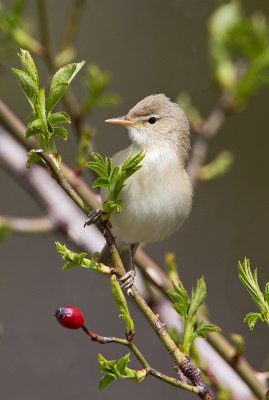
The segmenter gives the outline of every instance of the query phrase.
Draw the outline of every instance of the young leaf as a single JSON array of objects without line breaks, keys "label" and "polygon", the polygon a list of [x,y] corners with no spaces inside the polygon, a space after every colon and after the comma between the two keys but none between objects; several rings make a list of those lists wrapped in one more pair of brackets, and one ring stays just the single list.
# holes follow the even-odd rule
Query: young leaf
[{"label": "young leaf", "polygon": [[205,324],[202,320],[198,325],[194,332],[194,338],[198,337],[202,338],[206,338],[207,333],[214,332],[219,332],[222,330],[217,325],[213,324]]},{"label": "young leaf", "polygon": [[66,91],[69,85],[73,79],[83,66],[86,63],[83,61],[79,63],[72,63],[62,67],[55,73],[52,79],[49,92],[46,103],[46,108],[47,112],[50,112],[60,100]]},{"label": "young leaf", "polygon": [[143,380],[147,374],[147,369],[139,370],[134,370],[126,367],[130,360],[129,354],[127,354],[121,358],[118,362],[115,360],[106,360],[100,353],[98,356],[98,360],[100,372],[104,374],[99,383],[99,389],[103,389],[110,383],[115,380],[120,379],[130,379],[136,381],[134,382],[139,382]]},{"label": "young leaf", "polygon": [[112,160],[106,156],[105,160],[100,154],[94,152],[90,154],[94,160],[86,163],[85,166],[91,169],[97,173],[100,177],[93,184],[93,188],[98,187],[108,187],[108,198],[103,204],[103,208],[106,213],[109,214],[115,209],[117,212],[121,212],[123,204],[121,200],[118,198],[121,191],[124,186],[127,179],[139,169],[143,166],[140,163],[146,154],[141,152],[132,157],[132,150],[130,150],[129,154],[121,167],[112,165]]},{"label": "young leaf", "polygon": [[118,378],[115,375],[111,374],[106,374],[106,375],[102,377],[99,383],[99,390],[103,390],[112,382]]},{"label": "young leaf", "polygon": [[58,112],[54,113],[50,113],[48,116],[48,120],[51,124],[53,126],[60,124],[70,124],[71,122],[71,120],[69,116],[66,112]]},{"label": "young leaf", "polygon": [[92,161],[85,163],[85,166],[94,171],[98,174],[99,174],[99,176],[103,178],[107,178],[108,180],[108,175],[106,170],[104,166],[101,164],[97,162],[90,162]]},{"label": "young leaf", "polygon": [[109,186],[110,182],[107,178],[97,178],[93,184],[92,183],[92,188],[101,187],[105,187]]},{"label": "young leaf", "polygon": [[66,128],[58,126],[54,128],[53,127],[53,132],[52,136],[59,136],[64,140],[66,140],[68,136],[68,132],[67,132]]},{"label": "young leaf", "polygon": [[245,258],[243,263],[239,262],[238,261],[239,278],[240,280],[246,288],[256,305],[260,311],[260,313],[248,313],[243,321],[247,322],[251,330],[253,329],[256,323],[259,319],[268,323],[269,325],[269,312],[268,291],[269,283],[266,284],[264,293],[262,293],[259,287],[257,276],[257,269],[252,273],[250,266],[250,260]]},{"label": "young leaf", "polygon": [[198,309],[204,301],[206,297],[206,287],[205,282],[203,277],[201,277],[201,278],[197,280],[196,288],[192,290],[192,294],[188,312],[188,318],[192,318],[196,313]]},{"label": "young leaf", "polygon": [[28,157],[26,164],[26,167],[29,168],[32,164],[40,162],[40,157],[36,151],[37,150],[33,149],[29,151],[27,155]]},{"label": "young leaf", "polygon": [[37,101],[38,97],[38,88],[32,78],[24,71],[15,68],[11,68],[16,77],[23,91],[33,110],[34,111],[35,109],[35,105]]},{"label": "young leaf", "polygon": [[39,78],[37,69],[33,59],[31,56],[29,51],[22,49],[21,50],[21,54],[18,54],[19,58],[20,58],[23,70],[30,76],[36,85],[37,89],[38,88],[39,82]]},{"label": "young leaf", "polygon": [[127,365],[130,361],[130,354],[128,353],[125,355],[117,362],[116,367],[120,374],[122,375],[124,372]]},{"label": "young leaf", "polygon": [[107,274],[111,274],[110,268],[99,262],[95,259],[101,255],[97,253],[90,259],[86,258],[87,254],[85,253],[75,253],[69,250],[66,246],[56,242],[56,248],[58,252],[62,258],[66,263],[61,270],[65,271],[72,268],[76,267],[80,267],[93,270],[99,273]]},{"label": "young leaf", "polygon": [[126,329],[126,336],[130,338],[131,337],[133,337],[135,330],[133,321],[129,312],[128,306],[124,295],[122,291],[115,275],[112,275],[111,280],[111,291],[118,309],[119,309],[120,313],[119,317],[123,319],[125,323]]},{"label": "young leaf", "polygon": [[177,285],[173,284],[174,288],[174,290],[170,289],[168,292],[168,294],[173,303],[173,307],[182,318],[184,319],[187,317],[189,301],[188,300],[188,295],[181,281],[179,281]]},{"label": "young leaf", "polygon": [[247,314],[244,319],[244,322],[248,324],[250,330],[253,330],[258,320],[264,321],[263,320],[261,313],[260,313],[251,312]]}]

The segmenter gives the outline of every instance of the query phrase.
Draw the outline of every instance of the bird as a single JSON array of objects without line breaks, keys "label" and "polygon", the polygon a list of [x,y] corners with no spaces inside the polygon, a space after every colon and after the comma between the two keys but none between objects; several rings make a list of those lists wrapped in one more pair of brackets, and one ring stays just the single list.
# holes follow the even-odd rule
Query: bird
[{"label": "bird", "polygon": [[[134,254],[139,244],[157,242],[168,237],[180,228],[189,215],[192,207],[193,190],[191,182],[185,168],[190,149],[190,126],[186,113],[176,104],[163,94],[152,94],[140,101],[122,117],[106,119],[105,123],[121,125],[127,128],[131,142],[130,146],[116,153],[112,158],[113,165],[121,166],[131,150],[133,155],[143,151],[145,156],[142,162],[142,168],[128,178],[119,198],[123,201],[123,212],[112,212],[110,217],[111,231],[116,240],[116,244],[120,254],[129,253],[129,270],[121,280],[123,288],[130,289],[134,282],[135,277]],[[107,200],[108,194],[106,189],[102,187],[100,195],[103,202]]]}]

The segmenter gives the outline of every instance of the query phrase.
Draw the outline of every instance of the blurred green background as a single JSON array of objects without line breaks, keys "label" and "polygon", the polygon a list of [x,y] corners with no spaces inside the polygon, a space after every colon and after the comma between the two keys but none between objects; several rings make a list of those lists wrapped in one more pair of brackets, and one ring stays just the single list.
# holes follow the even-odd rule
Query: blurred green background
[{"label": "blurred green background", "polygon": [[[99,374],[96,355],[100,351],[108,358],[119,357],[125,350],[113,345],[105,347],[89,342],[85,336],[76,332],[63,331],[55,322],[53,315],[55,309],[61,304],[75,304],[84,311],[89,326],[105,335],[120,335],[123,327],[117,317],[118,312],[112,303],[108,281],[87,271],[77,270],[61,273],[62,263],[54,248],[54,240],[65,241],[59,234],[41,237],[12,236],[1,245],[0,294],[0,321],[4,332],[0,338],[1,392],[4,400],[60,399],[89,398],[102,399],[128,396],[129,400],[151,396],[158,400],[166,396],[177,396],[176,389],[150,379],[134,387],[134,383],[119,381],[103,392],[98,391]],[[252,267],[257,266],[262,288],[269,275],[268,248],[269,224],[269,164],[268,149],[269,145],[268,114],[269,92],[264,90],[250,100],[246,108],[228,118],[215,138],[209,144],[208,162],[222,150],[231,150],[234,155],[233,169],[222,178],[199,184],[196,190],[192,214],[181,230],[168,240],[147,246],[148,253],[163,266],[164,251],[176,252],[182,280],[190,290],[197,278],[204,274],[208,290],[207,302],[212,322],[221,326],[226,337],[232,332],[243,334],[246,340],[246,357],[258,371],[264,367],[268,353],[268,327],[258,323],[253,333],[242,321],[246,313],[255,310],[255,306],[238,279],[237,260],[247,256],[252,260]],[[105,126],[104,119],[125,114],[137,101],[150,94],[162,92],[174,100],[180,92],[188,92],[204,117],[208,114],[218,98],[218,91],[214,84],[208,56],[207,20],[219,2],[211,0],[124,0],[88,0],[82,18],[77,38],[77,62],[83,59],[96,63],[113,74],[109,90],[119,93],[122,100],[118,107],[97,109],[89,120],[98,129],[94,141],[96,151],[109,156],[129,143],[127,132],[119,127]],[[30,196],[6,172],[0,171],[0,214],[17,216],[40,215],[40,211]],[[15,57],[0,64],[1,98],[24,120],[30,109],[9,67],[19,64]],[[154,366],[165,372],[171,365],[170,360],[133,304],[131,308],[136,322],[137,340]],[[65,25],[70,1],[57,1],[47,0],[51,37],[58,44]],[[74,165],[76,139],[71,135],[67,143],[59,143],[59,149],[66,164]],[[266,0],[244,1],[244,10],[248,15],[258,9],[268,16],[269,4]],[[26,17],[32,26],[37,26],[36,1],[27,1]],[[83,80],[83,70],[72,85],[79,99],[83,96],[83,89],[78,80]],[[44,85],[50,80],[43,63],[38,63]],[[182,392],[181,399],[189,399],[193,396]]]}]

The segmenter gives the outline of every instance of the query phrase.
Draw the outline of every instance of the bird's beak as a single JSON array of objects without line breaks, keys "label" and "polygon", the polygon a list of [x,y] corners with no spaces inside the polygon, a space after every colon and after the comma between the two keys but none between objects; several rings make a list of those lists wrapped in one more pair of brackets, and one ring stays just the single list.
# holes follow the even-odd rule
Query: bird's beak
[{"label": "bird's beak", "polygon": [[123,117],[120,117],[108,119],[105,120],[106,123],[114,124],[123,125],[127,126],[134,125],[134,122],[129,120],[128,120],[126,116],[121,116]]}]

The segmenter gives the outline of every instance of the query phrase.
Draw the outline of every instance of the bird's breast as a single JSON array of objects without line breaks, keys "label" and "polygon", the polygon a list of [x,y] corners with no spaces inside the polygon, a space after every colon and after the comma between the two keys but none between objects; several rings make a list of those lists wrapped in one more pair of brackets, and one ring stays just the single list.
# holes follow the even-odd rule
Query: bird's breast
[{"label": "bird's breast", "polygon": [[[151,158],[146,156],[143,162],[143,167],[127,180],[120,197],[123,202],[123,211],[120,213],[112,212],[111,219],[113,233],[119,240],[128,243],[143,243],[158,241],[167,237],[180,228],[180,227],[189,214],[191,206],[192,190],[189,178],[185,170],[174,159],[169,159],[167,163],[159,157]],[[104,201],[107,195],[103,190],[101,195]]]}]

